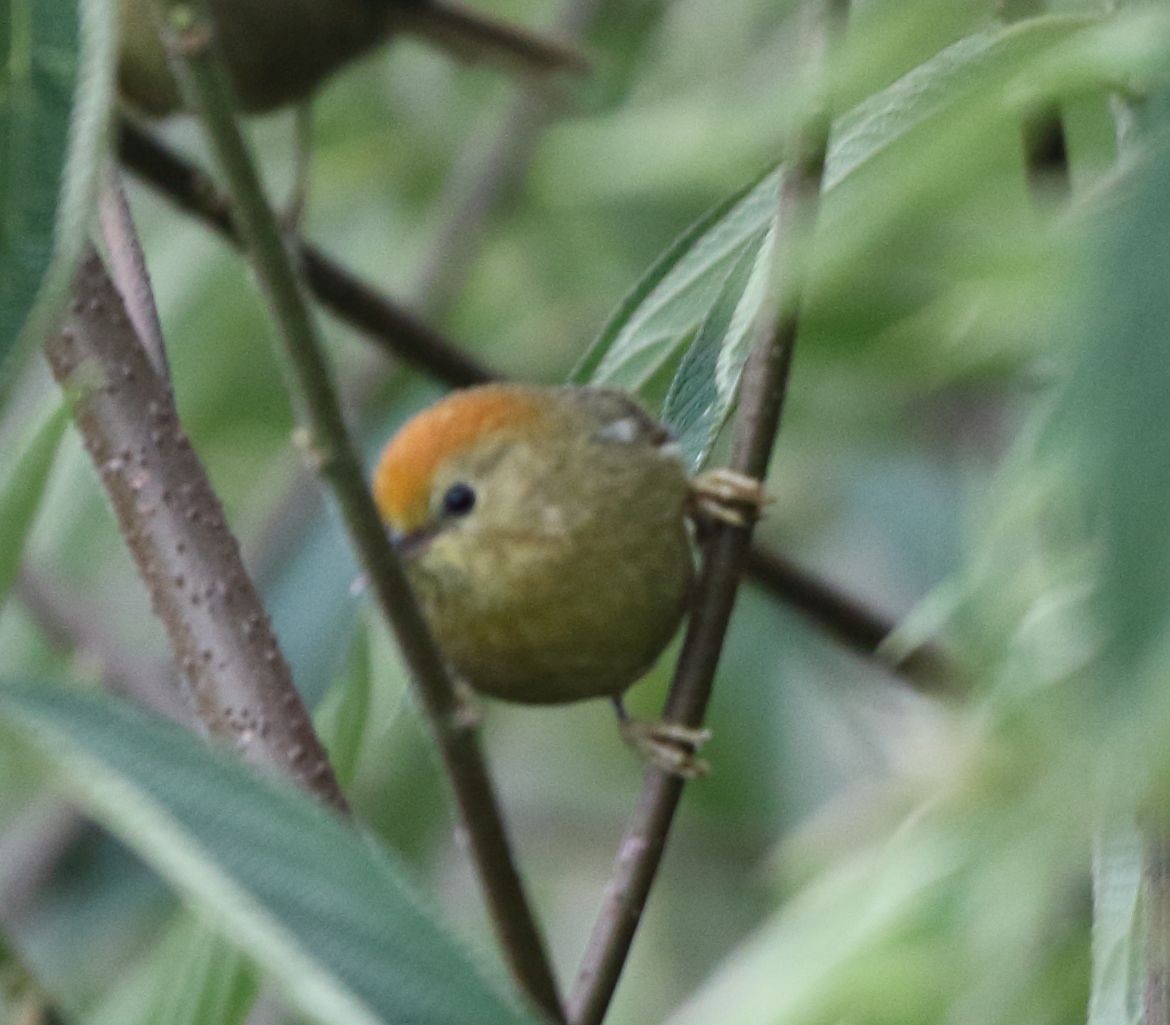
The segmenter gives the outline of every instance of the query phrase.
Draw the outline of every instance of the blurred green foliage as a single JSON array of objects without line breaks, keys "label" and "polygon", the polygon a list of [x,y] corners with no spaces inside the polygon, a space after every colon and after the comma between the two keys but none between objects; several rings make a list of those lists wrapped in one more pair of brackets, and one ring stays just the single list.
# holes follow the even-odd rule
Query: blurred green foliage
[{"label": "blurred green foliage", "polygon": [[[613,1023],[1069,1022],[1093,1013],[1093,1025],[1142,1022],[1142,843],[1129,822],[1157,830],[1166,777],[1167,454],[1170,174],[1159,95],[1170,56],[1167,16],[1159,5],[1053,2],[1048,14],[1004,28],[989,0],[871,0],[853,5],[847,39],[831,70],[837,120],[788,408],[772,473],[773,506],[760,534],[857,595],[908,619],[906,637],[939,630],[968,668],[970,696],[944,705],[915,696],[750,584],[740,599],[715,690],[711,778],[690,788],[610,1019]],[[802,99],[791,4],[599,0],[587,37],[597,75],[550,101],[557,114],[511,171],[483,232],[467,233],[467,278],[430,312],[458,343],[510,376],[562,381],[596,338],[612,341],[634,321],[605,323],[640,280],[687,227],[770,172]],[[358,592],[353,555],[314,488],[298,484],[288,406],[266,337],[272,329],[242,259],[146,190],[132,192],[158,294],[183,419],[219,491],[362,822],[409,867],[457,931],[487,958],[491,936],[451,822],[445,787],[392,644]],[[455,257],[437,249],[458,200],[444,185],[486,160],[515,87],[489,70],[458,67],[406,41],[347,70],[315,104],[313,181],[304,234],[391,294],[429,309],[420,269]],[[19,917],[21,958],[77,1021],[242,1021],[261,973],[176,902],[143,864],[109,837],[87,833]],[[524,869],[563,977],[576,965],[641,775],[601,703],[555,710],[488,706],[484,733]],[[32,537],[11,530],[0,543],[90,609],[90,626],[152,665],[165,646],[77,437],[66,436]],[[373,354],[351,330],[326,317],[332,355],[367,453],[443,386]],[[749,244],[702,281],[707,303],[653,338],[663,362],[635,382],[661,403],[687,343],[702,384],[728,334],[699,326],[732,322],[725,274]],[[0,674],[94,682],[100,668],[59,644],[19,600],[0,615]],[[0,853],[51,788],[35,758],[0,747]],[[1065,121],[1069,180],[1028,178],[1020,126],[1056,101]],[[292,173],[291,118],[281,114],[249,125],[274,196],[286,194]],[[52,399],[45,373],[29,365],[0,423],[5,455]],[[656,712],[669,674],[670,655],[630,697],[637,713]],[[492,10],[538,25],[555,17],[550,2],[497,0]],[[209,164],[196,126],[180,117],[161,130]],[[679,388],[673,408],[688,416],[712,397]]]}]

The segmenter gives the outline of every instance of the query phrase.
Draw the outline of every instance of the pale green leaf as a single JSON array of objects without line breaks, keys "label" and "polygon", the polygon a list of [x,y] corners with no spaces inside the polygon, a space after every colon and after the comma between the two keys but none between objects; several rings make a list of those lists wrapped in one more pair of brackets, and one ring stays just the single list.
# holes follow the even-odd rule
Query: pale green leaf
[{"label": "pale green leaf", "polygon": [[744,250],[690,345],[673,379],[662,409],[662,419],[676,431],[683,462],[693,471],[701,467],[732,405],[738,385],[744,349],[753,339],[772,261],[769,235],[758,245]]},{"label": "pale green leaf", "polygon": [[1142,938],[1143,920],[1141,912],[1143,840],[1133,820],[1111,822],[1095,836],[1093,851],[1093,925],[1092,944],[1093,958],[1092,983],[1087,1025],[1140,1025],[1142,1018],[1142,1000],[1145,958]]},{"label": "pale green leaf", "polygon": [[14,738],[33,746],[57,771],[64,786],[86,809],[135,850],[277,982],[289,1004],[316,1021],[330,1025],[521,1025],[532,1020],[480,974],[473,962],[437,920],[388,853],[307,796],[282,783],[265,780],[226,754],[213,750],[179,728],[154,719],[122,702],[54,686],[0,685],[0,718]]}]

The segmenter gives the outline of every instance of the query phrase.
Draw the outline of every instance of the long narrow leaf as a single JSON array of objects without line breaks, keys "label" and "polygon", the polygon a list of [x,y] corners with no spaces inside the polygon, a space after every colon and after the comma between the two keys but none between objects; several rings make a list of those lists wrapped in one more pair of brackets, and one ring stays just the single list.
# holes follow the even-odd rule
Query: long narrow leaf
[{"label": "long narrow leaf", "polygon": [[4,369],[20,338],[35,339],[43,332],[64,290],[86,231],[105,143],[106,126],[113,99],[113,66],[115,57],[117,4],[96,0],[8,0],[6,16],[0,19],[0,370]]},{"label": "long narrow leaf", "polygon": [[[703,460],[732,400],[713,381],[706,402],[697,390],[696,367],[718,366],[721,382],[737,381],[746,351],[742,332],[731,331],[722,339],[712,339],[710,327],[718,319],[739,327],[751,323],[758,310],[750,305],[764,296],[756,275],[740,275],[738,296],[728,281],[748,254],[757,253],[774,217],[780,170],[773,170],[699,220],[654,263],[618,308],[573,373],[573,382],[604,384],[638,391],[681,352],[680,377],[674,381],[663,417],[691,438],[694,460]],[[946,117],[980,90],[1002,84],[1030,60],[1095,22],[1092,18],[1053,15],[987,30],[957,42],[842,116],[835,124],[825,175],[825,189],[831,191],[923,126]],[[724,347],[717,360],[709,350],[713,343]],[[734,308],[735,320],[722,314]]]},{"label": "long narrow leaf", "polygon": [[16,739],[32,745],[58,772],[65,787],[91,813],[140,854],[279,983],[291,1004],[314,1020],[329,1025],[518,1025],[532,1021],[481,976],[468,956],[445,931],[386,852],[299,791],[262,778],[171,724],[160,722],[122,702],[56,687],[0,684],[0,721]]}]

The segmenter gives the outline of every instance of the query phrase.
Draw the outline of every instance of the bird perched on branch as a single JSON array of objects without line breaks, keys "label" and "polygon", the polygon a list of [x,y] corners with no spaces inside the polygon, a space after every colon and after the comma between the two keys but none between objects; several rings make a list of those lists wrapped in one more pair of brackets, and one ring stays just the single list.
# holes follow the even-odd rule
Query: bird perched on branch
[{"label": "bird perched on branch", "polygon": [[[329,75],[398,34],[420,37],[464,60],[496,63],[526,73],[587,70],[588,63],[577,49],[509,22],[500,21],[449,0],[209,0],[221,50],[241,108],[251,113],[263,112],[305,101]],[[155,117],[179,111],[183,103],[158,34],[157,0],[120,0],[119,86],[131,106]]]},{"label": "bird perched on branch", "polygon": [[725,471],[689,478],[668,430],[622,392],[600,388],[487,385],[454,393],[411,419],[388,444],[377,467],[373,486],[377,504],[397,546],[425,616],[449,665],[473,690],[510,701],[549,705],[605,696],[614,700],[623,737],[654,763],[683,777],[701,774],[706,766],[694,754],[706,734],[677,724],[640,722],[626,715],[620,696],[650,668],[676,631],[689,603],[694,573],[693,523],[714,518],[743,524],[756,515],[764,497],[759,482]]}]

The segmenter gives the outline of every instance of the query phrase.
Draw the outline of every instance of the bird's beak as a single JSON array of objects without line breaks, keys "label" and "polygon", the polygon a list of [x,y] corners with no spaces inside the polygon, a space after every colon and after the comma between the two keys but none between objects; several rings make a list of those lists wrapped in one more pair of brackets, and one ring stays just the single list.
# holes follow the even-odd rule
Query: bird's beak
[{"label": "bird's beak", "polygon": [[423,528],[410,532],[390,531],[390,540],[401,559],[408,560],[417,555],[426,548],[435,533],[434,529]]}]

